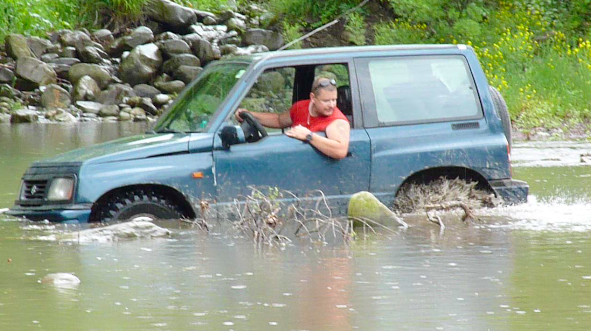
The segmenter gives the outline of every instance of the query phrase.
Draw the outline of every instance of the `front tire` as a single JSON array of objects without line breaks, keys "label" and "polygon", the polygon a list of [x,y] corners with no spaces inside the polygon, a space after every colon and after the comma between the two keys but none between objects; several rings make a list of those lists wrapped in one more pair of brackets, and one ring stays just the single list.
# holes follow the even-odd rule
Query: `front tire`
[{"label": "front tire", "polygon": [[183,218],[183,214],[180,208],[171,199],[167,198],[164,194],[152,191],[134,190],[135,191],[121,192],[116,194],[109,199],[105,204],[101,206],[98,212],[98,221],[103,222],[112,222],[140,220],[146,220],[151,221],[161,219],[178,219]]}]

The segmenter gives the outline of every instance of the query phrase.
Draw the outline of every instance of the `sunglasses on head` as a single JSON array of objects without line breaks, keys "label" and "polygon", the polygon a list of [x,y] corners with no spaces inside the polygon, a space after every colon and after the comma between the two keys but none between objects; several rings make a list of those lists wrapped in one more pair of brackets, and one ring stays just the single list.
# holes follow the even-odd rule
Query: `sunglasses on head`
[{"label": "sunglasses on head", "polygon": [[318,86],[321,87],[328,87],[330,85],[336,86],[336,80],[334,79],[329,79],[325,80],[321,80],[318,82]]}]

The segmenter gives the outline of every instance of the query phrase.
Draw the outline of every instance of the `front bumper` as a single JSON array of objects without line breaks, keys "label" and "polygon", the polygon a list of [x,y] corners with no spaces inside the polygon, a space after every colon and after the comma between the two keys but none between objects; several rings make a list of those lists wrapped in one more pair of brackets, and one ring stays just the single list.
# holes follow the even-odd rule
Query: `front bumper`
[{"label": "front bumper", "polygon": [[498,196],[502,198],[506,204],[518,204],[527,202],[527,197],[529,189],[529,185],[525,181],[510,179],[504,179],[498,180],[490,181],[490,184]]},{"label": "front bumper", "polygon": [[35,221],[40,221],[47,220],[52,222],[73,223],[87,223],[91,212],[91,204],[85,205],[52,206],[32,207],[23,208],[19,206],[15,206],[9,210],[4,214],[16,217],[20,217]]}]

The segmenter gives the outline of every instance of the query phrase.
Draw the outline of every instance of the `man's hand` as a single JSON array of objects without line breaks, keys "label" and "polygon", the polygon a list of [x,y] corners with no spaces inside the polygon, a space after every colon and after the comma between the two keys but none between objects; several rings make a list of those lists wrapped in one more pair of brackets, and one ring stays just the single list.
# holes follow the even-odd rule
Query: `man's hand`
[{"label": "man's hand", "polygon": [[306,139],[306,136],[311,133],[311,131],[305,127],[301,126],[302,125],[298,125],[286,131],[285,134],[290,137],[303,141],[307,140]]},{"label": "man's hand", "polygon": [[244,112],[248,112],[248,110],[243,108],[238,108],[235,113],[236,120],[240,123],[244,122],[243,121],[242,117],[239,115]]}]

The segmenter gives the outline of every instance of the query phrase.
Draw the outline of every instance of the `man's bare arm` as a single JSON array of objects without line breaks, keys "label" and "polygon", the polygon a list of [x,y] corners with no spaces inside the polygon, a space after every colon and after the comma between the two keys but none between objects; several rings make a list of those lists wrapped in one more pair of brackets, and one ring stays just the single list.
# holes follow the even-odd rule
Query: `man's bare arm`
[{"label": "man's bare arm", "polygon": [[241,112],[247,111],[251,114],[264,126],[270,128],[282,129],[291,126],[292,123],[289,111],[284,112],[279,114],[275,113],[252,112],[241,108],[236,111],[235,115],[239,122],[243,122],[239,115]]},{"label": "man's bare arm", "polygon": [[[328,156],[335,159],[342,159],[347,156],[350,136],[350,126],[348,122],[344,120],[334,120],[326,129],[326,137],[323,137],[316,134],[312,133],[312,138],[310,144],[319,150],[319,151]],[[308,133],[311,133],[308,129],[302,126],[297,126],[286,132],[286,135],[304,141]]]}]

